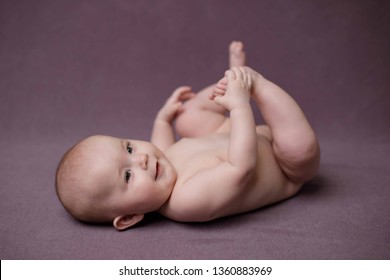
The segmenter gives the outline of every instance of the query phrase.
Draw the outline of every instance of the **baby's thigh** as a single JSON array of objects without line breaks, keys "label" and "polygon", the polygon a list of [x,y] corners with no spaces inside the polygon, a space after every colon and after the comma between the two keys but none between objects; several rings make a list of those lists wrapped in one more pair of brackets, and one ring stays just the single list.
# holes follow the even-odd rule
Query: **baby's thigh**
[{"label": "baby's thigh", "polygon": [[188,108],[199,109],[208,110],[216,113],[223,114],[227,111],[226,110],[223,106],[219,105],[218,105],[213,101],[209,99],[209,97],[213,92],[215,85],[210,85],[197,93],[196,97],[188,101],[185,105]]},{"label": "baby's thigh", "polygon": [[226,119],[225,115],[217,112],[205,109],[199,108],[185,108],[184,111],[177,116],[175,126],[177,133],[182,137],[191,137],[189,138],[206,136],[215,132],[223,125]]},{"label": "baby's thigh", "polygon": [[216,104],[208,98],[212,91],[214,86],[209,86],[198,93],[196,97],[187,101],[183,106],[183,111],[177,116],[175,125],[177,133],[182,137],[201,137],[216,132],[224,123],[226,119],[225,115],[226,111],[222,106]]}]

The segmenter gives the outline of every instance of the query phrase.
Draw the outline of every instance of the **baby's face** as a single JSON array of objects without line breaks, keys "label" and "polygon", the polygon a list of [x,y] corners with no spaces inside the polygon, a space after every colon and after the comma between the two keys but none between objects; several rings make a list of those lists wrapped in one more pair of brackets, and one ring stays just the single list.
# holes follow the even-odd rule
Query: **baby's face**
[{"label": "baby's face", "polygon": [[148,142],[115,138],[107,136],[94,136],[89,140],[87,148],[92,155],[90,158],[89,186],[97,189],[103,203],[107,203],[109,209],[115,209],[116,214],[143,214],[149,212],[158,210],[168,199],[172,191],[176,178],[176,173],[172,165],[161,151],[154,145]]}]

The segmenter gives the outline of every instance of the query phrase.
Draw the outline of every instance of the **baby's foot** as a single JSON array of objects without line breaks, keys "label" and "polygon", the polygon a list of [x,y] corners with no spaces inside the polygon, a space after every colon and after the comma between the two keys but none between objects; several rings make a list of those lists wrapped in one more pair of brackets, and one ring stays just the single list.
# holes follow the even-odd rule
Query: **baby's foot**
[{"label": "baby's foot", "polygon": [[[229,48],[229,70],[233,67],[240,67],[245,66],[245,62],[246,58],[245,52],[243,50],[244,47],[242,42],[238,41],[234,41],[230,43]],[[220,95],[224,95],[226,91],[227,87],[227,77],[223,77],[217,84],[213,90],[213,94],[212,92],[209,97],[212,101],[216,96]]]},{"label": "baby's foot", "polygon": [[268,81],[262,75],[251,68],[244,66],[245,72],[249,73],[251,80],[252,84],[251,93],[252,97],[256,98],[259,97],[264,87],[267,83]]},{"label": "baby's foot", "polygon": [[238,41],[234,41],[230,44],[229,49],[229,64],[230,68],[234,67],[245,66],[245,62],[246,56],[244,51],[243,50],[244,46],[242,42]]},{"label": "baby's foot", "polygon": [[[260,74],[251,68],[250,68],[246,66],[239,66],[241,67],[237,67],[244,73],[248,73],[249,75],[251,87],[250,88],[250,92],[252,97],[256,98],[257,95],[261,93],[262,88],[263,88],[266,81],[266,79]],[[228,83],[227,74],[229,70],[225,72],[225,77],[218,81],[218,82],[213,89],[213,93],[208,97],[212,100],[217,96],[221,96],[225,94],[228,87]],[[231,70],[234,68],[230,69]]]}]

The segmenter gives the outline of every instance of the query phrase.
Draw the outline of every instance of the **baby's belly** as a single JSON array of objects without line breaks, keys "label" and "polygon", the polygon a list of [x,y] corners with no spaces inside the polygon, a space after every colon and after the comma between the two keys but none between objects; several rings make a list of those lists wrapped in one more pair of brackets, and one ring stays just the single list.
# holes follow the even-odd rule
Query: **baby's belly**
[{"label": "baby's belly", "polygon": [[[219,217],[250,211],[281,200],[287,198],[287,191],[290,183],[284,175],[275,158],[273,153],[272,146],[268,138],[264,136],[258,135],[258,141],[257,162],[256,167],[251,175],[252,177],[245,186],[241,186],[241,191],[233,198],[229,198],[229,203],[220,202]],[[228,160],[228,152],[229,134],[221,134],[201,139],[187,139],[182,142],[182,147],[179,147],[180,155],[176,157],[181,159],[174,164],[177,170],[178,176],[177,188],[197,173],[198,174],[204,170],[211,169],[224,161]]]}]

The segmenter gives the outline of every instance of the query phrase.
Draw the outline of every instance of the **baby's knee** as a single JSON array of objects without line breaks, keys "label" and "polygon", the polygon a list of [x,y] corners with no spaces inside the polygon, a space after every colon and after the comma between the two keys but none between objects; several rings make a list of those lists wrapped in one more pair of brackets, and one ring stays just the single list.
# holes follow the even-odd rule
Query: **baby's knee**
[{"label": "baby's knee", "polygon": [[289,145],[285,145],[281,148],[274,144],[274,150],[279,163],[284,172],[289,179],[294,182],[305,182],[313,178],[317,172],[319,166],[320,160],[320,151],[318,143],[315,139],[309,143],[305,143],[302,139],[302,143],[290,143]]}]

